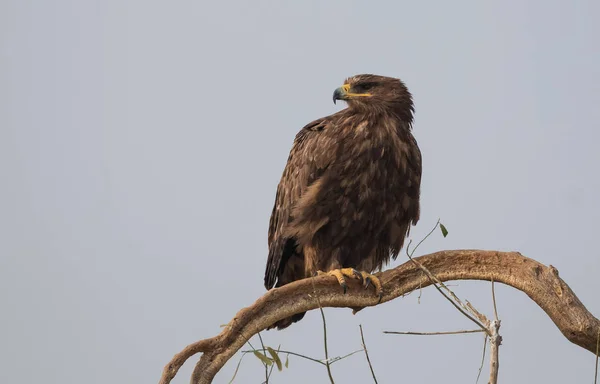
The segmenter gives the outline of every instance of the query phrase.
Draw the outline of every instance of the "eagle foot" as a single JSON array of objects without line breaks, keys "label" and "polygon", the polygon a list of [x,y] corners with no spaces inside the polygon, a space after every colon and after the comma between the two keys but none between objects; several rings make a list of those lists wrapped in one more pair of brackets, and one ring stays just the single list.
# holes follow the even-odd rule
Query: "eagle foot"
[{"label": "eagle foot", "polygon": [[364,285],[363,275],[362,273],[353,268],[343,268],[341,269],[336,269],[326,272],[321,271],[317,271],[317,275],[326,275],[335,276],[343,290],[344,295],[347,291],[346,277],[359,279]]},{"label": "eagle foot", "polygon": [[367,289],[372,285],[375,289],[375,293],[378,295],[379,299],[379,303],[381,302],[383,295],[382,283],[381,282],[379,278],[374,275],[368,273],[363,271],[358,272],[361,274],[364,287]]},{"label": "eagle foot", "polygon": [[347,291],[346,277],[359,279],[366,290],[371,286],[375,287],[375,292],[379,298],[378,304],[382,299],[383,295],[383,291],[382,284],[379,278],[374,275],[368,273],[364,271],[359,271],[353,268],[344,268],[328,271],[330,272],[317,271],[316,276],[324,275],[335,276],[343,290],[344,295]]},{"label": "eagle foot", "polygon": [[364,271],[358,271],[353,268],[344,268],[332,270],[328,272],[317,271],[317,275],[326,275],[335,276],[343,290],[344,295],[347,291],[346,277],[359,279],[366,290],[371,286],[375,287],[375,292],[379,298],[378,304],[382,301],[383,293],[382,284],[379,278],[374,275],[368,273]]}]

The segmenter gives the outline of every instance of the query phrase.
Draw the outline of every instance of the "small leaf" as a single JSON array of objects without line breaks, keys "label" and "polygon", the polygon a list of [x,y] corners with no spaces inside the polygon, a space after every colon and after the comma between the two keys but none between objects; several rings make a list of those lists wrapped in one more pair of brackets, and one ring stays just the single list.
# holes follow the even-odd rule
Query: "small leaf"
[{"label": "small leaf", "polygon": [[261,353],[255,350],[254,353],[254,355],[262,361],[265,365],[269,366],[273,363],[268,357]]},{"label": "small leaf", "polygon": [[284,364],[287,369],[289,366],[289,353],[286,357],[286,359],[285,364]]},{"label": "small leaf", "polygon": [[268,352],[269,352],[272,357],[273,360],[276,364],[279,371],[282,371],[282,363],[277,353],[273,348],[269,347],[267,347]]},{"label": "small leaf", "polygon": [[228,384],[232,384],[234,381],[236,377],[240,367],[241,363],[243,359],[246,355],[247,354],[242,354],[242,355],[239,360],[237,365],[233,376],[229,382]]},{"label": "small leaf", "polygon": [[444,238],[448,235],[448,231],[444,225],[440,223],[440,227],[442,234]]}]

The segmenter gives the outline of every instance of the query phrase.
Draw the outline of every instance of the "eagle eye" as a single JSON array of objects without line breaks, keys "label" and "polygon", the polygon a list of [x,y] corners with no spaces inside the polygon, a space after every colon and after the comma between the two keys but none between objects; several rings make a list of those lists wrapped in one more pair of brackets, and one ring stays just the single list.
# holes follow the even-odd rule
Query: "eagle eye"
[{"label": "eagle eye", "polygon": [[366,83],[361,83],[357,84],[353,87],[355,92],[358,93],[363,93],[369,90],[375,86],[376,84],[372,82],[364,82]]}]

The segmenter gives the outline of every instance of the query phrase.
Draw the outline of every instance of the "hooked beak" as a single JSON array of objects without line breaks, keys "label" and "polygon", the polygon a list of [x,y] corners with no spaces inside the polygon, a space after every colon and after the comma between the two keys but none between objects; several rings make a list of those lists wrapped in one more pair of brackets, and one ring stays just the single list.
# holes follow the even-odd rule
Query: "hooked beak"
[{"label": "hooked beak", "polygon": [[336,104],[336,100],[347,100],[348,97],[347,97],[350,87],[348,84],[344,84],[344,85],[336,89],[333,94],[333,100],[334,104]]}]

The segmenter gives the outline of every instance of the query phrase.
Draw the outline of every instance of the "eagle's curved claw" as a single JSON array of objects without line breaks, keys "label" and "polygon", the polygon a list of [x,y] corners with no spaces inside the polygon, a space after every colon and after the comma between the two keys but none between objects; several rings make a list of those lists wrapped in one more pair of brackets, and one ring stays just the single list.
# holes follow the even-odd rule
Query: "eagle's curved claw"
[{"label": "eagle's curved claw", "polygon": [[383,295],[382,283],[381,282],[377,276],[376,278],[376,276],[363,271],[361,271],[362,281],[363,279],[365,289],[368,289],[371,285],[375,287],[375,292],[379,297],[379,302],[381,302]]}]

